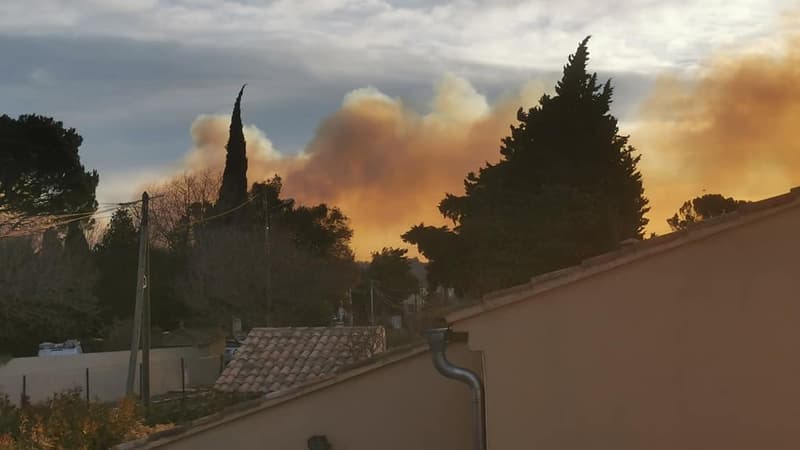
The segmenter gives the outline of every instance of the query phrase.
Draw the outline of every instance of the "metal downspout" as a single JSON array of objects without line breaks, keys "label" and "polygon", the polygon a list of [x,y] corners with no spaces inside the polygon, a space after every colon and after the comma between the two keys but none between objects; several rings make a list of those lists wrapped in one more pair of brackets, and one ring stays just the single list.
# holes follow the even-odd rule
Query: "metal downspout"
[{"label": "metal downspout", "polygon": [[448,328],[427,329],[426,333],[434,366],[440,374],[446,377],[460,381],[466,384],[470,387],[472,399],[473,435],[473,450],[486,450],[485,422],[484,391],[483,383],[478,375],[470,370],[456,366],[449,362],[446,357],[446,351],[448,339],[450,332]]}]

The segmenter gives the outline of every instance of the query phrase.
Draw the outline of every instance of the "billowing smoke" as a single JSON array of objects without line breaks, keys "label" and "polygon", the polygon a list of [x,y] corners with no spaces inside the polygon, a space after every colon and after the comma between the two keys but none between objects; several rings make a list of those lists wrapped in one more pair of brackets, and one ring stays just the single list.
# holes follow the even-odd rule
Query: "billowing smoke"
[{"label": "billowing smoke", "polygon": [[[445,224],[436,207],[445,192],[462,193],[464,176],[487,162],[497,162],[500,139],[508,134],[518,106],[532,107],[544,89],[544,83],[532,83],[492,104],[465,80],[448,74],[437,86],[428,113],[420,113],[370,87],[347,93],[341,108],[322,122],[310,144],[300,156],[285,156],[275,150],[266,135],[251,124],[245,127],[249,165],[248,178],[250,183],[279,174],[284,177],[285,194],[303,203],[325,202],[340,207],[351,218],[355,233],[353,245],[358,258],[369,258],[369,252],[388,246],[403,246],[399,236],[415,223]],[[640,166],[651,206],[649,231],[661,233],[668,230],[665,219],[673,214],[682,202],[706,192],[717,192],[743,199],[756,199],[780,193],[800,182],[800,140],[795,137],[800,118],[800,39],[790,38],[779,52],[717,56],[691,78],[663,75],[633,122],[624,128],[642,155]],[[188,169],[222,169],[230,116],[199,116],[191,126],[195,147],[185,158]]]},{"label": "billowing smoke", "polygon": [[632,131],[632,141],[642,153],[642,168],[647,196],[651,199],[651,231],[660,232],[669,230],[664,219],[674,213],[684,201],[704,193],[720,193],[742,199],[756,200],[785,192],[792,186],[800,184],[800,140],[797,135],[800,122],[800,39],[795,36],[787,38],[780,47],[765,51],[718,55],[692,79],[669,76],[661,78],[641,110],[641,125]]},{"label": "billowing smoke", "polygon": [[[194,145],[193,149],[187,154],[184,163],[184,168],[192,173],[212,169],[219,169],[221,174],[225,161],[225,147],[227,143],[231,117],[227,115],[200,115],[193,122],[191,126],[191,134]],[[282,156],[274,147],[270,139],[259,129],[253,125],[244,125],[244,134],[247,148],[248,168],[248,181],[251,183],[260,179],[255,174],[261,175],[268,167],[273,172],[283,173],[290,167],[299,163],[300,161]]]},{"label": "billowing smoke", "polygon": [[[313,139],[300,156],[283,156],[275,150],[266,135],[252,125],[244,127],[247,144],[249,182],[266,179],[277,173],[284,178],[285,195],[307,204],[323,202],[340,207],[351,219],[355,232],[353,246],[358,258],[368,258],[370,252],[385,246],[403,246],[399,236],[411,226],[422,221],[433,224],[445,224],[436,206],[446,192],[462,193],[464,176],[486,162],[498,160],[500,139],[508,133],[518,107],[533,104],[542,93],[541,84],[533,83],[491,105],[464,79],[449,74],[437,85],[430,112],[421,114],[409,108],[398,99],[392,99],[373,88],[358,89],[346,95],[341,108],[323,121]],[[192,125],[192,136],[196,147],[187,155],[186,164],[190,170],[223,167],[229,122],[229,116],[199,116]]]}]

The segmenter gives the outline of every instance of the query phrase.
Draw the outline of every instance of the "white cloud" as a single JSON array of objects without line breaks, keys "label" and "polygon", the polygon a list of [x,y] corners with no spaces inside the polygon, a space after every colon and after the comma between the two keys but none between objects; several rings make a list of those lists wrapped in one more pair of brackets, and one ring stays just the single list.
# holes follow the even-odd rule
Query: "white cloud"
[{"label": "white cloud", "polygon": [[606,0],[504,1],[455,0],[442,5],[419,1],[403,6],[380,0],[281,0],[273,2],[160,0],[38,0],[4,0],[0,6],[0,32],[11,34],[58,34],[123,37],[137,40],[178,42],[185,45],[246,48],[300,60],[321,74],[328,70],[356,72],[378,63],[386,70],[402,69],[404,61],[440,61],[547,69],[563,63],[564,57],[584,35],[593,34],[597,69],[648,71],[690,66],[716,48],[734,46],[767,34],[777,26],[780,13],[794,4],[788,0],[742,0],[674,1],[630,0],[623,2]]}]

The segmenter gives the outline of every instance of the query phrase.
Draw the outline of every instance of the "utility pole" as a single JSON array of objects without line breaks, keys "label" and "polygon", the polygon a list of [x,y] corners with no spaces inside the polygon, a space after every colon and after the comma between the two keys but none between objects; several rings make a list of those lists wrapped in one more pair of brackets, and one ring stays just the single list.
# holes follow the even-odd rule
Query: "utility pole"
[{"label": "utility pole", "polygon": [[148,290],[147,264],[148,242],[148,217],[149,195],[145,191],[142,195],[142,214],[140,226],[140,246],[139,244],[137,278],[136,295],[131,344],[131,348],[127,378],[126,383],[126,395],[133,395],[134,388],[140,339],[140,334],[142,330],[142,320],[145,298],[145,291]]},{"label": "utility pole", "polygon": [[141,397],[146,410],[149,410],[150,402],[150,358],[151,336],[151,309],[150,268],[150,253],[149,246],[147,244],[145,262],[145,279],[148,284],[144,290],[143,320],[142,341],[142,388]]},{"label": "utility pole", "polygon": [[374,312],[374,280],[370,279],[370,325],[374,325],[375,323]]},{"label": "utility pole", "polygon": [[266,316],[266,325],[267,327],[271,326],[272,318],[271,274],[271,256],[270,233],[270,213],[268,197],[268,193],[266,189],[264,190],[263,207],[265,215],[265,243],[266,265],[266,272],[265,276],[266,288],[266,307],[267,311]]}]

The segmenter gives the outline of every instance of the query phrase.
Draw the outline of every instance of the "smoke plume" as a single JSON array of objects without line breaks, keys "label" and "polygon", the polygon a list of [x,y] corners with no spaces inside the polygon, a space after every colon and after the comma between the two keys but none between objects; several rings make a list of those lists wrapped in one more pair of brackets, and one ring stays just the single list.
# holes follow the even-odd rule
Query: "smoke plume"
[{"label": "smoke plume", "polygon": [[[249,162],[248,179],[250,183],[279,174],[284,178],[285,195],[306,204],[323,202],[340,207],[351,219],[355,232],[353,247],[360,260],[384,246],[404,246],[399,237],[412,225],[423,222],[435,225],[445,224],[436,206],[446,192],[462,194],[464,176],[487,162],[497,162],[500,139],[508,134],[518,107],[531,107],[545,89],[543,83],[533,82],[491,104],[465,80],[448,74],[436,87],[428,113],[419,113],[373,88],[358,89],[346,95],[340,109],[324,120],[302,155],[285,156],[276,150],[265,134],[251,124],[244,127]],[[651,206],[649,231],[660,233],[668,231],[666,220],[687,200],[706,192],[716,192],[742,199],[757,199],[787,191],[789,187],[800,183],[800,141],[794,136],[800,118],[800,40],[796,36],[786,39],[782,48],[769,52],[717,55],[691,76],[662,75],[633,123],[625,127],[642,156],[640,165]],[[191,129],[195,145],[184,161],[189,170],[212,169],[222,170],[230,118],[225,116],[198,116]]]},{"label": "smoke plume", "polygon": [[632,131],[632,141],[642,153],[642,169],[647,196],[651,199],[651,231],[660,233],[669,230],[664,218],[673,214],[685,200],[707,193],[720,193],[742,199],[756,200],[785,192],[791,187],[800,184],[800,142],[797,138],[797,127],[800,123],[800,38],[796,35],[778,41],[784,44],[772,49],[716,56],[692,79],[664,75],[643,105],[640,116],[641,125]]},{"label": "smoke plume", "polygon": [[[324,202],[340,207],[351,219],[355,233],[353,244],[357,257],[364,259],[383,246],[404,246],[399,236],[411,226],[423,221],[432,224],[446,224],[436,206],[446,192],[462,193],[464,176],[488,161],[493,162],[499,158],[500,139],[508,133],[518,107],[533,104],[542,93],[541,84],[530,83],[512,95],[508,95],[492,105],[464,79],[449,74],[437,85],[429,114],[421,114],[404,105],[402,100],[390,98],[373,88],[358,89],[346,95],[340,109],[323,121],[311,142],[300,156],[282,156],[262,131],[251,125],[245,126],[245,138],[248,144],[248,179],[250,183],[268,178],[277,173],[283,177],[285,194],[305,204]],[[223,167],[229,120],[228,116],[199,116],[192,125],[192,135],[195,145],[185,159],[189,170]]]}]

